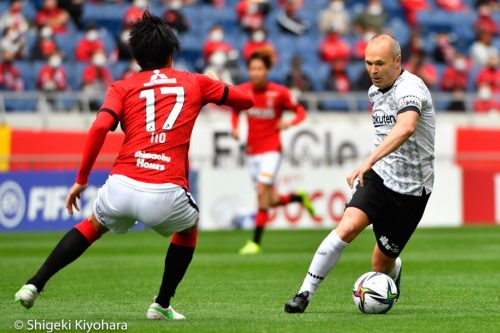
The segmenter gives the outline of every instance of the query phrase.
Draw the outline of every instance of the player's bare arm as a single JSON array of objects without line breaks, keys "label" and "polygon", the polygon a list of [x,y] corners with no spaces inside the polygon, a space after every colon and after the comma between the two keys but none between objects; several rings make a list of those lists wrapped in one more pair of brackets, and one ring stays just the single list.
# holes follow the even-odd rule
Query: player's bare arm
[{"label": "player's bare arm", "polygon": [[69,214],[73,216],[73,206],[77,211],[81,211],[80,210],[77,199],[80,199],[81,193],[87,188],[87,184],[83,185],[76,183],[75,183],[70,190],[66,198],[66,208]]},{"label": "player's bare arm", "polygon": [[110,129],[114,126],[115,120],[108,112],[99,112],[89,131],[85,145],[84,154],[77,177],[77,180],[70,190],[66,198],[66,208],[69,214],[73,216],[73,206],[78,212],[79,210],[77,199],[79,199],[82,192],[86,189],[89,175],[93,165],[104,143],[105,138]]},{"label": "player's bare arm", "polygon": [[359,179],[360,185],[363,186],[363,176],[367,171],[371,169],[373,165],[381,159],[394,151],[398,148],[415,132],[419,116],[419,112],[409,111],[401,113],[397,116],[395,125],[388,135],[366,160],[347,177],[347,181],[350,187],[352,188],[356,179]]}]

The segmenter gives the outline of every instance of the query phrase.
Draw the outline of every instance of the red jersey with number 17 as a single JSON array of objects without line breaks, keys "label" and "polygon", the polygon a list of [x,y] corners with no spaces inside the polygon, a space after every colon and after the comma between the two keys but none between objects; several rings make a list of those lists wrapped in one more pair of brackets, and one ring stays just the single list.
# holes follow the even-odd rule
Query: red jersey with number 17
[{"label": "red jersey with number 17", "polygon": [[171,68],[163,68],[159,70],[140,72],[127,79],[113,83],[108,91],[100,111],[110,113],[116,120],[115,129],[119,121],[126,136],[110,174],[121,174],[136,180],[148,183],[173,183],[188,188],[188,153],[191,135],[196,119],[203,105],[210,103],[222,103],[228,95],[228,87],[222,82],[213,80],[204,75],[178,71]]}]

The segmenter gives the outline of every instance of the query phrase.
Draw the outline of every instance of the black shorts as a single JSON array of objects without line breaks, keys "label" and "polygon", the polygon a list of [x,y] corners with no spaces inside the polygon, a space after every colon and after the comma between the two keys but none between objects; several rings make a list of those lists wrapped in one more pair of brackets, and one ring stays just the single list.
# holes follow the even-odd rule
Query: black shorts
[{"label": "black shorts", "polygon": [[381,177],[375,171],[371,170],[364,175],[364,186],[362,187],[358,184],[351,200],[347,203],[346,207],[355,207],[366,213],[373,228],[379,249],[387,255],[394,258],[398,257],[416,228],[422,217],[430,194],[425,194],[425,192],[420,196],[405,195],[393,191],[385,186]]}]

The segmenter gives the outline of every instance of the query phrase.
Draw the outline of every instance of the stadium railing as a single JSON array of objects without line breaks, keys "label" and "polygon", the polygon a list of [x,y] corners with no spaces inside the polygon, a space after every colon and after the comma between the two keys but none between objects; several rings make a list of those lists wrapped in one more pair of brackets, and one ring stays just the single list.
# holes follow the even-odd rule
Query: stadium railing
[{"label": "stadium railing", "polygon": [[[0,93],[0,122],[6,122],[6,114],[11,113],[32,112],[50,115],[54,113],[75,112],[88,113],[92,113],[92,104],[99,105],[105,95],[101,93],[75,92],[63,92],[47,93],[38,91],[16,92],[4,92]],[[369,103],[366,92],[337,93],[327,92],[304,92],[300,94],[299,98],[310,112],[348,112],[353,113],[369,111]],[[437,112],[443,112],[447,110],[447,106],[455,99],[454,93],[437,92],[432,93],[435,107]],[[465,106],[465,113],[474,113],[474,102],[476,98],[476,93],[463,93],[463,98]],[[500,98],[498,94],[496,98]]]}]

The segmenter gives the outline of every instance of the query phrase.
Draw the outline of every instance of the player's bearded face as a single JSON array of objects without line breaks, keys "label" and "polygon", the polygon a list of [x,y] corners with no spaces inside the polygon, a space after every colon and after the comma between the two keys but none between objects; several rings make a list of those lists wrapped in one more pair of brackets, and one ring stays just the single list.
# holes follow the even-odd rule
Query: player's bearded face
[{"label": "player's bearded face", "polygon": [[250,80],[252,84],[257,86],[262,84],[266,82],[268,71],[266,67],[262,61],[258,59],[254,59],[250,64],[248,68],[248,73]]}]

